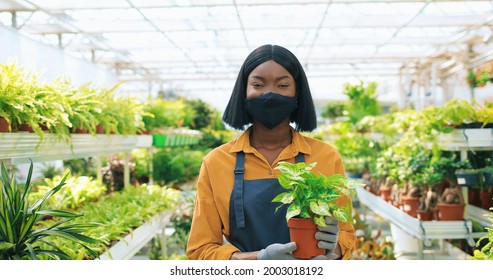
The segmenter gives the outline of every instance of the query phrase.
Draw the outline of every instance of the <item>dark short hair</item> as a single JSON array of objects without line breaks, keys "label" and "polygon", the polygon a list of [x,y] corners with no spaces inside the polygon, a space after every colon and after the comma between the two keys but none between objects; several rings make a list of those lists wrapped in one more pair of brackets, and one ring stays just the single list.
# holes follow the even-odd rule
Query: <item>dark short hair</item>
[{"label": "dark short hair", "polygon": [[245,109],[245,105],[247,81],[249,75],[256,67],[265,62],[272,60],[284,67],[293,77],[296,83],[297,109],[290,115],[290,120],[296,124],[296,130],[301,131],[311,131],[315,129],[317,125],[316,120],[316,113],[307,78],[305,73],[301,64],[294,54],[285,48],[277,45],[264,45],[251,52],[245,60],[240,70],[229,101],[223,115],[223,121],[227,124],[234,128],[242,130],[247,125],[252,123],[252,119]]}]

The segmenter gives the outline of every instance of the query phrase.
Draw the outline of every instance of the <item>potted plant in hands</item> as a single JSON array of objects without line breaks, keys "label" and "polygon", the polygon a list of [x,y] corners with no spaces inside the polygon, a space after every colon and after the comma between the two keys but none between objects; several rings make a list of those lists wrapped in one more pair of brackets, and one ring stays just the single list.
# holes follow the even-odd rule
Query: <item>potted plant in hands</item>
[{"label": "potted plant in hands", "polygon": [[[84,244],[86,243],[97,243],[99,241],[84,235],[80,232],[90,227],[94,227],[96,224],[86,224],[66,223],[82,215],[63,210],[46,209],[45,205],[47,201],[64,186],[68,173],[63,178],[61,182],[33,204],[30,203],[29,197],[32,187],[30,182],[34,165],[31,163],[26,182],[24,185],[16,183],[14,174],[9,174],[4,164],[1,165],[0,198],[0,259],[12,259],[16,260],[25,259],[38,259],[42,256],[54,259],[70,259],[67,253],[51,243],[48,239],[50,237],[56,237],[66,239],[82,245],[85,248],[95,257],[98,255]],[[61,218],[51,226],[47,228],[39,228],[35,225],[46,216]]]},{"label": "potted plant in hands", "polygon": [[[317,163],[308,164],[304,162],[293,164],[286,162],[280,162],[276,168],[281,171],[278,180],[281,186],[287,190],[276,196],[272,201],[282,203],[276,210],[284,205],[288,205],[286,216],[290,230],[290,234],[291,240],[297,244],[297,249],[293,253],[294,257],[307,259],[320,255],[325,255],[325,249],[318,248],[318,240],[314,239],[317,231],[317,226],[326,226],[325,216],[331,217],[343,222],[352,222],[352,208],[350,200],[346,205],[340,205],[334,202],[339,198],[344,195],[350,196],[355,186],[364,184],[355,181],[346,179],[343,175],[339,174],[328,176],[321,175],[317,176],[311,170]],[[308,231],[302,235],[300,239],[297,240],[294,225],[298,228],[304,228]]]}]

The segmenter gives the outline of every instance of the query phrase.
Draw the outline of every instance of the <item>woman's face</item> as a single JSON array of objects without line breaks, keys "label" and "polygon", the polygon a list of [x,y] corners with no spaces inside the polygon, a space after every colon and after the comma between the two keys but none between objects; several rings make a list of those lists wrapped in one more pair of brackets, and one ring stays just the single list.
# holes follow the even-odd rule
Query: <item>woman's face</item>
[{"label": "woman's face", "polygon": [[265,93],[272,92],[291,97],[296,95],[296,86],[295,81],[291,74],[283,67],[279,64],[272,60],[263,63],[256,67],[248,76],[246,92],[246,99],[252,99]]}]

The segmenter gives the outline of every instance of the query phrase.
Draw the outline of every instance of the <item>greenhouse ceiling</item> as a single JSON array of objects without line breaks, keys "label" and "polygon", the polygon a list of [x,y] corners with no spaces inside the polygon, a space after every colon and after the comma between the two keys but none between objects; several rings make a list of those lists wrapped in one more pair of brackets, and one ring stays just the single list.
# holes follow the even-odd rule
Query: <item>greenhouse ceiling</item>
[{"label": "greenhouse ceiling", "polygon": [[144,92],[156,86],[163,90],[172,89],[187,95],[199,97],[226,96],[230,93],[240,66],[247,54],[256,47],[269,43],[281,45],[293,51],[301,61],[313,83],[314,96],[321,98],[328,94],[333,96],[342,82],[358,79],[367,80],[398,79],[402,65],[444,57],[450,58],[459,53],[470,53],[471,57],[491,50],[493,19],[493,1],[402,1],[339,0],[329,1],[307,0],[266,1],[250,0],[95,0],[74,1],[59,0],[0,0],[0,23],[17,29],[31,38],[62,48],[69,53],[105,66],[115,72],[119,79],[135,85],[134,90]]}]

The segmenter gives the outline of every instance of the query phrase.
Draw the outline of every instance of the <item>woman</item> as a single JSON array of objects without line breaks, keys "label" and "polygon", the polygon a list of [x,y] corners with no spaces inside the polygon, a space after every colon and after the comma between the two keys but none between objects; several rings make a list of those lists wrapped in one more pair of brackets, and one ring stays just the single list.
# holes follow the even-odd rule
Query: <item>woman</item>
[{"label": "woman", "polygon": [[[278,205],[270,201],[283,190],[276,178],[279,171],[274,169],[279,161],[297,162],[302,161],[319,163],[312,171],[326,175],[344,174],[344,167],[339,153],[331,146],[323,142],[301,135],[298,131],[311,131],[316,128],[316,115],[307,79],[303,69],[297,58],[287,49],[274,45],[264,45],[253,51],[246,59],[241,68],[230,99],[223,116],[223,121],[235,129],[244,129],[247,125],[252,124],[240,137],[213,150],[205,157],[199,174],[193,219],[187,247],[187,258],[195,259],[295,259],[291,254],[296,248],[296,244],[289,241],[289,233],[284,212],[274,210]],[[320,227],[315,237],[320,240],[319,247],[327,249],[325,256],[317,256],[316,259],[349,259],[354,248],[355,235],[352,224],[339,222],[335,219],[327,218],[327,227]],[[341,197],[337,202],[344,206],[350,197]],[[295,124],[296,128],[291,127],[290,122]]]}]

